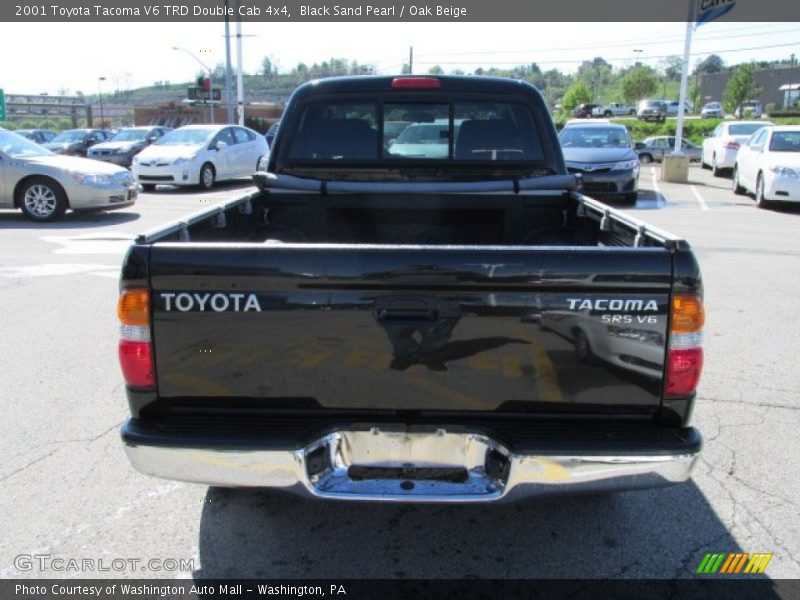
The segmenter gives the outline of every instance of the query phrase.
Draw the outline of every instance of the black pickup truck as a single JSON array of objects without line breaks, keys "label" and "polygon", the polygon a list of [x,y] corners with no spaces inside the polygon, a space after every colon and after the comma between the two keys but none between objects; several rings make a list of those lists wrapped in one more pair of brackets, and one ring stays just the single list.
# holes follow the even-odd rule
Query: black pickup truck
[{"label": "black pickup truck", "polygon": [[126,454],[138,471],[155,476],[229,487],[270,487],[331,499],[454,502],[491,501],[552,492],[605,491],[687,481],[703,444],[699,432],[688,425],[702,364],[703,305],[700,271],[687,242],[580,194],[579,181],[568,175],[550,116],[538,91],[527,83],[490,77],[338,77],[303,85],[292,95],[270,154],[254,177],[259,189],[139,236],[124,258],[118,312],[121,323],[120,359],[132,415],[121,431]]}]

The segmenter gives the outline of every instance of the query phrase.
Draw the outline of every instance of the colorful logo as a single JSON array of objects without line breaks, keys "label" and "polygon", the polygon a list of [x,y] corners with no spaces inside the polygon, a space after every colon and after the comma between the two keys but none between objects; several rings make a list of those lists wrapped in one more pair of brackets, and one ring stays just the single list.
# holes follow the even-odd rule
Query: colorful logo
[{"label": "colorful logo", "polygon": [[695,573],[700,574],[737,574],[741,573],[750,574],[757,574],[764,573],[767,566],[773,557],[773,553],[706,553]]}]

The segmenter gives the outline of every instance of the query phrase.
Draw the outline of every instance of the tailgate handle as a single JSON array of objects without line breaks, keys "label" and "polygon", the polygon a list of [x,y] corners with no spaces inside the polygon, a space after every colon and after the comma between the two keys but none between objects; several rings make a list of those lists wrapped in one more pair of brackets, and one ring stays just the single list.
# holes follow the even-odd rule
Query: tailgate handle
[{"label": "tailgate handle", "polygon": [[413,298],[405,297],[392,297],[390,298],[383,298],[376,300],[374,308],[375,312],[375,318],[380,322],[436,322],[439,318],[439,312],[434,299]]},{"label": "tailgate handle", "polygon": [[439,319],[439,312],[435,309],[430,309],[426,308],[422,309],[414,308],[383,308],[376,311],[377,320],[385,322],[388,321],[428,321],[433,322]]}]

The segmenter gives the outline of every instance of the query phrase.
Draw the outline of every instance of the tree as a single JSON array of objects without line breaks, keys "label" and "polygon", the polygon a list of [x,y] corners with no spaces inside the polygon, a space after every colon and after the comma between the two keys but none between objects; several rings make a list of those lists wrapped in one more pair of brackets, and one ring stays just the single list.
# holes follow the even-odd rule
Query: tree
[{"label": "tree", "polygon": [[680,81],[683,68],[683,59],[678,56],[669,56],[661,61],[664,73],[667,79],[673,81]]},{"label": "tree", "polygon": [[722,71],[724,67],[724,61],[720,57],[715,54],[712,54],[698,64],[696,70],[702,73],[711,74]]},{"label": "tree", "polygon": [[561,103],[564,110],[570,111],[580,104],[585,103],[589,103],[593,100],[590,88],[582,81],[578,81],[567,90],[563,98]]},{"label": "tree", "polygon": [[629,70],[622,80],[621,85],[622,93],[626,102],[630,103],[634,103],[652,94],[656,91],[658,84],[658,79],[653,70],[647,66],[636,66]]},{"label": "tree", "polygon": [[266,56],[262,59],[261,66],[261,74],[265,77],[269,78],[278,73],[274,70],[274,66],[271,57]]},{"label": "tree", "polygon": [[428,74],[433,75],[440,75],[444,74],[444,71],[441,66],[437,65],[430,67],[428,71]]},{"label": "tree", "polygon": [[[732,113],[741,108],[745,101],[751,100],[762,92],[763,88],[754,81],[755,66],[752,64],[742,64],[737,67],[727,84],[723,99],[723,106],[727,112]],[[740,115],[743,116],[744,111],[740,110]]]}]

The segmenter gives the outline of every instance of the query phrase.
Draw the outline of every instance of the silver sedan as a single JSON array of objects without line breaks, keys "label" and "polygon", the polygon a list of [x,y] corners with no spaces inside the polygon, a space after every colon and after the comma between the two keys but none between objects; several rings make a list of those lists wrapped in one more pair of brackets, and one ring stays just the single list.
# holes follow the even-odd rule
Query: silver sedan
[{"label": "silver sedan", "polygon": [[77,157],[58,155],[10,131],[0,130],[0,208],[19,208],[27,218],[33,221],[43,222],[56,220],[62,217],[67,209],[75,211],[104,210],[116,209],[132,205],[136,202],[137,190],[130,172],[115,165]]}]

